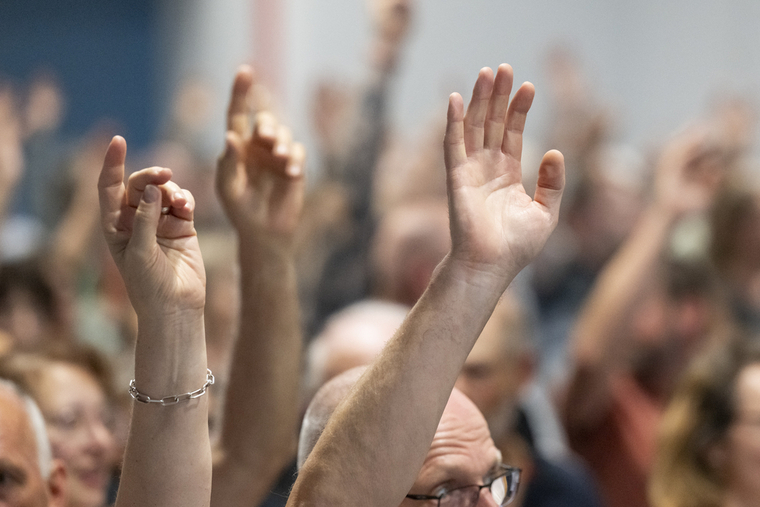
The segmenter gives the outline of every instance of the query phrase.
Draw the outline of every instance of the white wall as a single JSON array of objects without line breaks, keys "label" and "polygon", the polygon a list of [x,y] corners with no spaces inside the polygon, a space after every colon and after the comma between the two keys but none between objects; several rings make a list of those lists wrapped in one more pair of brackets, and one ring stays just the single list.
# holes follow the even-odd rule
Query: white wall
[{"label": "white wall", "polygon": [[[517,80],[531,80],[538,88],[533,117],[529,120],[528,133],[536,137],[547,119],[546,82],[543,65],[548,46],[562,40],[578,50],[588,75],[593,78],[592,91],[617,108],[622,139],[641,146],[665,134],[705,109],[707,101],[720,87],[756,93],[760,79],[760,39],[757,24],[760,19],[760,2],[756,0],[468,0],[418,0],[415,10],[415,25],[395,88],[397,94],[393,103],[393,118],[402,132],[411,133],[426,124],[433,114],[444,114],[447,93],[459,90],[466,98],[479,67],[495,66],[504,61],[514,65]],[[300,138],[310,139],[307,118],[310,95],[317,81],[329,72],[357,83],[363,75],[369,24],[365,0],[283,0],[287,15],[287,59],[284,63],[287,89],[283,90],[286,116]],[[231,0],[168,2],[177,9],[193,9],[198,19],[187,24],[196,41],[198,57],[206,61],[199,66],[213,73],[221,94],[226,94],[235,59],[249,54],[233,46],[236,40],[250,40],[250,21],[240,15],[247,1]],[[231,24],[210,24],[223,18],[236,20]]]}]

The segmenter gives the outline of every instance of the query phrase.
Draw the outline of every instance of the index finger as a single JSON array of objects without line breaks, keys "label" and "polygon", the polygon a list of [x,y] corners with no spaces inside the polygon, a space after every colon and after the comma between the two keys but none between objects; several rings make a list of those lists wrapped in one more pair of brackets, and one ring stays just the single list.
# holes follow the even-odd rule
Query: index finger
[{"label": "index finger", "polygon": [[98,182],[98,188],[102,227],[107,234],[115,232],[125,194],[124,177],[127,144],[123,137],[115,136],[111,141],[106,152],[103,165]]},{"label": "index finger", "polygon": [[242,65],[238,70],[235,77],[227,116],[227,129],[235,132],[244,139],[249,135],[249,118],[251,113],[248,101],[248,94],[253,82],[253,69],[247,65]]}]

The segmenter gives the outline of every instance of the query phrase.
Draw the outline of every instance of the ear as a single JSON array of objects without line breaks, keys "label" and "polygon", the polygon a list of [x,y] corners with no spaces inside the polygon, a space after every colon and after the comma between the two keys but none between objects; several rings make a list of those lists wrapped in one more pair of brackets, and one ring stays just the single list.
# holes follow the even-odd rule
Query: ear
[{"label": "ear", "polygon": [[58,459],[53,459],[52,462],[50,476],[47,481],[49,501],[49,507],[64,507],[67,505],[68,493],[67,472],[63,462]]}]

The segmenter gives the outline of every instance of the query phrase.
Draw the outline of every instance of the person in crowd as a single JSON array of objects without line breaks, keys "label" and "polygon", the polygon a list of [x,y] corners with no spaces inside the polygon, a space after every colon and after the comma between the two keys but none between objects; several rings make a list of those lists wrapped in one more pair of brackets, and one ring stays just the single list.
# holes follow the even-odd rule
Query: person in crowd
[{"label": "person in crowd", "polygon": [[[376,221],[372,208],[373,183],[378,162],[386,147],[387,111],[391,82],[396,73],[410,26],[414,2],[410,0],[369,0],[373,29],[369,60],[370,76],[360,93],[355,108],[330,103],[340,103],[339,93],[325,91],[319,95],[320,101],[315,109],[316,130],[322,153],[324,177],[310,193],[308,215],[320,216],[311,211],[311,206],[322,207],[326,200],[341,199],[343,216],[326,227],[334,240],[329,243],[316,242],[309,245],[323,248],[315,255],[307,249],[304,253],[303,271],[318,271],[314,284],[301,288],[304,302],[306,329],[309,335],[315,335],[328,316],[355,301],[368,296],[370,291],[369,268],[369,247]],[[304,226],[313,227],[311,220],[304,220]]]},{"label": "person in crowd", "polygon": [[757,289],[760,278],[760,229],[760,195],[756,184],[744,181],[737,181],[723,189],[718,195],[710,216],[712,233],[710,247],[711,258],[721,276],[721,280],[728,298],[732,313],[738,323],[750,333],[757,334],[760,329],[760,294]]},{"label": "person in crowd", "polygon": [[357,302],[352,304],[329,317],[324,328],[311,342],[307,350],[306,363],[305,395],[307,403],[321,386],[334,377],[354,367],[368,365],[379,355],[383,348],[402,324],[411,307],[396,303],[371,299]]},{"label": "person in crowd", "polygon": [[30,397],[22,393],[16,385],[6,379],[0,379],[0,474],[3,480],[0,486],[0,504],[9,507],[65,507],[67,492],[66,470],[62,462],[52,458],[50,446],[45,429],[45,423],[36,405]]},{"label": "person in crowd", "polygon": [[657,425],[677,379],[690,358],[712,337],[721,335],[726,322],[709,269],[669,261],[671,235],[683,218],[709,209],[723,177],[718,147],[710,143],[709,129],[691,128],[676,136],[663,150],[656,169],[653,198],[632,232],[600,274],[578,318],[571,344],[572,365],[561,403],[561,411],[572,449],[588,462],[606,505],[641,507],[646,505],[646,479],[650,472],[654,456]]},{"label": "person in crowd", "polygon": [[649,496],[652,507],[744,507],[756,505],[760,496],[760,342],[755,338],[740,336],[711,348],[693,361],[680,383],[664,414],[660,430],[657,453],[649,484]]},{"label": "person in crowd", "polygon": [[411,306],[417,301],[427,286],[438,263],[444,258],[450,247],[446,201],[429,199],[396,206],[381,218],[371,244],[371,264],[372,292],[377,297]]},{"label": "person in crowd", "polygon": [[0,362],[0,377],[11,380],[34,398],[43,415],[54,458],[60,459],[66,465],[68,488],[67,507],[102,507],[106,504],[112,473],[117,463],[119,449],[113,431],[115,416],[108,367],[104,360],[93,349],[60,347],[44,354],[24,353],[14,354]]},{"label": "person in crowd", "polygon": [[[542,160],[534,199],[526,194],[521,183],[522,131],[535,92],[532,84],[524,83],[510,100],[513,77],[512,68],[505,64],[495,74],[488,68],[480,71],[466,115],[461,97],[453,93],[449,100],[448,121],[444,145],[450,202],[451,250],[439,267],[428,288],[382,353],[339,405],[300,472],[287,505],[354,505],[358,502],[375,506],[415,505],[421,500],[460,501],[464,505],[505,503],[513,497],[514,471],[502,469],[500,456],[489,435],[487,424],[474,405],[458,391],[452,391],[461,367],[500,297],[516,274],[536,256],[556,224],[564,182],[563,158],[559,152],[549,151]],[[492,494],[481,494],[488,484]]]},{"label": "person in crowd", "polygon": [[247,96],[254,85],[253,69],[243,65],[235,75],[227,119],[226,146],[219,160],[216,175],[216,190],[225,212],[237,235],[240,272],[240,314],[236,341],[233,348],[220,437],[215,447],[211,504],[218,507],[257,506],[264,499],[284,467],[290,463],[296,446],[298,418],[302,340],[296,280],[294,239],[302,208],[304,191],[303,168],[305,153],[302,144],[293,141],[290,130],[277,122],[271,113],[259,110],[253,119]]},{"label": "person in crowd", "polygon": [[[542,425],[532,417],[537,415],[531,404],[526,403],[525,395],[534,379],[536,359],[532,345],[528,315],[522,303],[511,289],[505,293],[472,349],[457,380],[456,387],[474,402],[487,421],[491,436],[504,461],[522,469],[521,488],[514,505],[537,506],[601,506],[600,500],[588,471],[578,460],[568,456],[547,458],[537,445]],[[559,429],[559,420],[551,404],[547,402],[540,415],[543,425],[554,423],[554,427]],[[565,438],[561,434],[554,438]]]}]

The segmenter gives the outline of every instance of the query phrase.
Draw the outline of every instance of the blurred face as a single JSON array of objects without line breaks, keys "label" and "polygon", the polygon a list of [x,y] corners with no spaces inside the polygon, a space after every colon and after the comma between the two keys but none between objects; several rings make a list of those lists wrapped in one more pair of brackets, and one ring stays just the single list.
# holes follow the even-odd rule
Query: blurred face
[{"label": "blurred face", "polygon": [[38,461],[35,437],[28,417],[20,400],[5,388],[0,386],[0,507],[46,507],[48,503],[46,484],[40,473]]},{"label": "blurred face", "polygon": [[104,393],[93,377],[79,367],[62,363],[57,363],[47,369],[40,383],[39,404],[45,418],[54,456],[64,461],[69,475],[70,507],[100,507],[105,504],[106,495],[116,451],[116,446],[110,426],[110,411]]},{"label": "blurred face", "polygon": [[[483,484],[485,479],[501,464],[501,457],[492,440],[485,420],[472,402],[458,390],[454,390],[445,409],[432,443],[416,481],[409,494],[438,495],[443,491],[474,484]],[[490,493],[482,489],[478,506],[491,506],[496,505]],[[407,507],[421,507],[427,505],[424,501],[414,500],[406,498],[400,506]]]},{"label": "blurred face", "polygon": [[757,501],[760,496],[760,363],[756,363],[744,368],[737,380],[737,416],[729,431],[727,441],[727,448],[729,483],[729,492],[734,498]]},{"label": "blurred face", "polygon": [[505,325],[495,316],[490,319],[468,357],[457,381],[456,386],[476,405],[490,425],[494,438],[499,439],[499,433],[507,431],[514,409],[519,391],[529,375],[529,368],[523,367],[517,354],[508,354],[504,342]]}]

